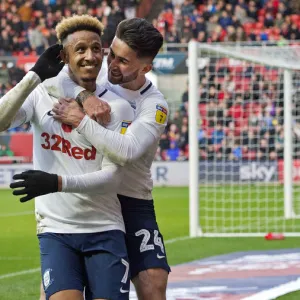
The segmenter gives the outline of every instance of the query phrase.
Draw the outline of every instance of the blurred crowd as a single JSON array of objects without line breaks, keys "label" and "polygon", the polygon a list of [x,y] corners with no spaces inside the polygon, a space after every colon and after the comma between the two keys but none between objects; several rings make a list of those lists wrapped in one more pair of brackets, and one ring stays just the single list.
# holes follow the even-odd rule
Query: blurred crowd
[{"label": "blurred crowd", "polygon": [[0,26],[1,30],[0,45],[0,55],[40,55],[48,46],[56,43],[55,25],[61,20],[62,16],[70,16],[73,14],[82,14],[87,13],[98,18],[104,24],[106,29],[104,33],[103,40],[104,46],[109,45],[114,35],[117,24],[125,18],[135,17],[135,8],[138,0],[91,0],[87,1],[79,0],[2,0],[0,3]]},{"label": "blurred crowd", "polygon": [[[278,71],[247,64],[239,68],[231,68],[227,60],[210,61],[210,66],[200,71],[199,104],[200,121],[198,134],[199,156],[200,160],[275,160],[283,158],[284,150],[283,109],[283,77]],[[211,43],[216,42],[246,42],[259,43],[263,41],[300,40],[300,1],[274,0],[202,0],[198,1],[186,0],[166,0],[164,9],[153,23],[164,36],[167,43],[186,43],[193,39],[203,42]],[[183,161],[188,159],[189,152],[188,129],[188,88],[182,96],[182,106],[171,118],[166,131],[162,136],[155,160]],[[296,142],[300,142],[300,122],[295,118],[293,137]],[[295,147],[295,157],[300,158],[300,149]],[[295,82],[299,85],[299,78],[294,78]],[[296,115],[299,109],[294,109]]]},{"label": "blurred crowd", "polygon": [[153,20],[153,24],[164,35],[166,43],[187,43],[192,39],[196,39],[200,42],[217,42],[256,41],[279,40],[283,39],[294,40],[300,39],[300,0],[202,0],[195,1],[191,0],[166,0],[164,10],[159,14],[158,18]]},{"label": "blurred crowd", "polygon": [[[228,58],[221,59],[211,59],[210,64],[200,71],[199,78],[200,82],[199,91],[199,102],[198,106],[200,118],[198,133],[199,156],[200,160],[226,160],[230,161],[249,160],[272,160],[283,159],[284,151],[284,130],[283,126],[284,110],[284,96],[283,73],[278,70],[248,63],[244,63],[240,65],[230,65]],[[170,119],[166,131],[162,136],[156,156],[156,160],[182,161],[188,159],[189,151],[188,126],[188,110],[189,96],[188,87],[182,96],[182,104]],[[300,72],[295,72],[293,76],[293,120],[294,158],[300,158],[300,105],[298,100],[300,96]]]},{"label": "blurred crowd", "polygon": [[[25,74],[24,65],[16,65],[16,57],[24,56],[39,55],[49,46],[55,44],[57,41],[55,29],[56,25],[63,16],[70,16],[73,14],[82,14],[87,13],[96,17],[104,24],[106,29],[102,38],[104,47],[108,47],[113,39],[117,24],[125,18],[130,18],[135,16],[136,6],[140,0],[91,0],[87,1],[81,0],[0,0],[0,26],[1,30],[0,39],[0,55],[7,58],[0,61],[0,98],[22,79]],[[18,132],[27,131],[29,127],[27,124],[23,126],[15,129],[9,130],[9,132]]]}]

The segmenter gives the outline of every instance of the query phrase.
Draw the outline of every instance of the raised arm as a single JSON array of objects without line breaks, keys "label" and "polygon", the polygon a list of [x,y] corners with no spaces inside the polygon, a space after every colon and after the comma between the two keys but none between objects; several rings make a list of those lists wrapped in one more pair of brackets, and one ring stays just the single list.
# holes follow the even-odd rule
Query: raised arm
[{"label": "raised arm", "polygon": [[25,121],[26,117],[24,112],[19,110],[31,92],[43,81],[48,78],[56,76],[59,73],[63,66],[59,57],[59,54],[61,49],[61,45],[54,45],[47,49],[40,57],[32,69],[24,77],[18,84],[5,95],[1,98],[0,103],[0,109],[1,113],[0,122],[0,131],[4,131],[13,125],[16,126],[21,125]]}]

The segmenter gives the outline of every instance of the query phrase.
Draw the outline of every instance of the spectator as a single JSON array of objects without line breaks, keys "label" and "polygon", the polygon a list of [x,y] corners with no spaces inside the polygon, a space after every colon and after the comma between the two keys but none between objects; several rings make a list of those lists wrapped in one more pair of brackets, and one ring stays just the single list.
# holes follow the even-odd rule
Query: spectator
[{"label": "spectator", "polygon": [[181,150],[180,148],[179,153],[179,154],[176,160],[179,161],[187,161],[188,159],[187,155],[185,154],[184,150]]},{"label": "spectator", "polygon": [[264,138],[262,139],[261,139],[259,143],[259,147],[257,155],[257,158],[262,161],[263,161],[267,160],[269,155],[268,156],[269,152],[268,143],[266,139]]},{"label": "spectator", "polygon": [[267,12],[265,18],[264,25],[266,28],[273,27],[274,25],[274,20],[272,14],[269,12]]},{"label": "spectator", "polygon": [[204,18],[201,16],[197,16],[196,21],[194,25],[194,37],[198,37],[199,32],[204,32],[205,34],[206,30],[206,24]]},{"label": "spectator", "polygon": [[50,29],[50,30],[46,38],[47,38],[47,44],[50,46],[56,44],[57,42],[56,32],[54,28]]},{"label": "spectator", "polygon": [[159,148],[162,150],[160,151],[164,151],[170,148],[170,141],[166,133],[163,133],[161,136],[159,143]]},{"label": "spectator", "polygon": [[211,140],[213,145],[216,145],[221,146],[221,144],[225,136],[225,133],[220,122],[217,122],[216,128],[213,130]]},{"label": "spectator", "polygon": [[188,16],[192,15],[193,11],[194,11],[195,7],[193,3],[193,0],[184,0],[184,2],[181,7],[181,12],[183,16]]},{"label": "spectator", "polygon": [[12,44],[13,46],[13,41],[11,36],[9,34],[7,30],[5,29],[6,30],[2,30],[1,35],[0,42],[2,55],[7,56],[7,55],[11,55],[13,49]]},{"label": "spectator", "polygon": [[10,157],[14,156],[14,152],[6,145],[2,144],[4,145],[0,145],[0,157],[8,156]]},{"label": "spectator", "polygon": [[11,81],[12,84],[15,85],[19,82],[20,82],[22,78],[26,75],[26,72],[24,70],[24,66],[20,66],[18,67],[14,66],[9,69],[9,77]]},{"label": "spectator", "polygon": [[221,16],[219,20],[219,24],[223,27],[222,28],[226,29],[228,26],[232,25],[232,20],[230,16],[228,14],[226,10],[224,10],[223,12],[222,10]]},{"label": "spectator", "polygon": [[33,10],[31,6],[32,6],[32,1],[28,1],[28,0],[19,8],[18,13],[20,16],[21,21],[23,22],[23,26],[25,30],[28,29],[29,26],[32,19],[33,14]]},{"label": "spectator", "polygon": [[257,9],[255,1],[254,2],[253,0],[249,2],[249,5],[247,9],[247,14],[248,18],[250,18],[252,22],[256,22],[258,18],[257,13]]},{"label": "spectator", "polygon": [[37,55],[41,55],[45,50],[46,47],[48,47],[47,41],[40,30],[40,28],[38,27],[31,26],[28,30],[28,38],[30,43],[31,49],[35,51]]},{"label": "spectator", "polygon": [[0,85],[6,85],[10,82],[10,78],[9,73],[6,62],[2,62],[2,65],[0,69]]},{"label": "spectator", "polygon": [[166,152],[166,157],[168,161],[176,161],[178,158],[180,153],[180,149],[178,147],[175,142],[171,142],[170,147]]},{"label": "spectator", "polygon": [[179,111],[176,111],[174,114],[173,118],[171,122],[171,123],[175,124],[177,128],[181,128],[182,126],[182,118]]},{"label": "spectator", "polygon": [[182,125],[178,140],[178,146],[181,150],[185,151],[186,147],[187,148],[189,140],[188,137],[188,126],[184,125]]},{"label": "spectator", "polygon": [[17,15],[14,15],[12,20],[12,24],[11,24],[13,32],[18,35],[19,33],[23,31],[24,27],[23,28],[23,24],[19,16],[19,15],[15,14]]},{"label": "spectator", "polygon": [[208,142],[207,135],[206,131],[204,129],[200,127],[198,133],[198,141],[199,149],[205,149]]},{"label": "spectator", "polygon": [[239,142],[237,141],[236,141],[232,149],[232,151],[230,155],[229,156],[229,160],[232,160],[237,161],[242,159],[242,148]]}]

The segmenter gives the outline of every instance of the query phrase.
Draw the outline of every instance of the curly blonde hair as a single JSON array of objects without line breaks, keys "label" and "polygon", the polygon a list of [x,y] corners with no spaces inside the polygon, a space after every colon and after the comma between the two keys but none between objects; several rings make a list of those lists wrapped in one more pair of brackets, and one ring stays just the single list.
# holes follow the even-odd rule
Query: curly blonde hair
[{"label": "curly blonde hair", "polygon": [[101,38],[102,33],[103,35],[104,28],[103,24],[95,17],[86,14],[84,15],[73,15],[72,17],[64,18],[63,18],[61,22],[57,24],[56,28],[55,28],[57,36],[58,41],[62,44],[67,37],[71,34],[77,31],[85,30],[90,31],[97,33]]}]

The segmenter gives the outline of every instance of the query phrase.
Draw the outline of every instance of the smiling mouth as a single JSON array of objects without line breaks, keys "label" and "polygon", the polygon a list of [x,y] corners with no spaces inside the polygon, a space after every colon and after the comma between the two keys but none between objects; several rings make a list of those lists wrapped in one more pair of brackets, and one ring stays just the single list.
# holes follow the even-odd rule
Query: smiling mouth
[{"label": "smiling mouth", "polygon": [[85,66],[83,66],[81,67],[89,70],[93,69],[97,67],[96,65],[89,65]]},{"label": "smiling mouth", "polygon": [[109,71],[111,72],[111,73],[114,77],[118,77],[122,75],[120,72]]}]

